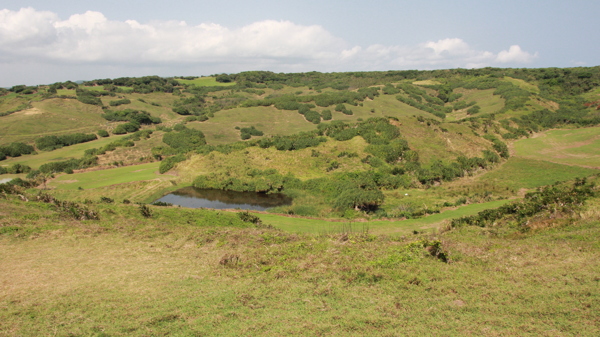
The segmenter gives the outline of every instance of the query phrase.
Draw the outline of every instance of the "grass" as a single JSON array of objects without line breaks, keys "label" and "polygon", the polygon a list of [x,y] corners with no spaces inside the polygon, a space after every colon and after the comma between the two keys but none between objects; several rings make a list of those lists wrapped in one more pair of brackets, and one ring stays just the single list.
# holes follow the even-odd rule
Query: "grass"
[{"label": "grass", "polygon": [[347,230],[358,232],[365,230],[371,233],[378,234],[408,235],[415,231],[431,230],[438,227],[447,220],[464,216],[473,215],[485,209],[496,208],[509,201],[507,200],[499,200],[491,202],[467,205],[451,210],[417,219],[395,220],[354,221],[352,220],[330,221],[325,220],[290,217],[274,214],[256,214],[264,223],[292,233],[301,233],[324,234],[337,233]]},{"label": "grass", "polygon": [[307,131],[316,129],[315,125],[305,120],[303,116],[296,111],[278,110],[273,107],[257,107],[253,108],[236,108],[217,112],[214,117],[204,122],[199,122],[189,123],[188,127],[199,129],[206,135],[207,142],[214,145],[230,143],[241,140],[240,135],[240,131],[235,129],[236,125],[241,128],[245,127],[254,126],[258,129],[265,132],[265,135],[289,135],[303,131]]},{"label": "grass", "polygon": [[55,150],[46,152],[42,150],[35,155],[24,155],[19,157],[11,158],[1,162],[0,165],[7,166],[17,164],[27,165],[34,169],[38,169],[42,164],[54,161],[61,161],[74,158],[78,159],[83,157],[85,150],[93,148],[99,148],[107,144],[125,136],[126,135],[113,135],[112,137],[100,138],[97,140],[65,147]]},{"label": "grass", "polygon": [[236,84],[235,82],[225,83],[217,82],[215,77],[199,77],[192,80],[182,79],[175,79],[179,82],[183,84],[191,84],[197,86],[231,86]]},{"label": "grass", "polygon": [[[412,235],[408,238],[344,232],[316,235],[283,233],[277,230],[241,226],[235,215],[223,212],[152,207],[154,217],[146,219],[140,216],[136,206],[92,204],[102,214],[99,221],[70,221],[46,204],[26,203],[10,198],[0,200],[0,228],[18,228],[0,235],[0,269],[11,273],[0,273],[0,335],[218,335],[222,336],[291,335],[363,336],[368,335],[491,335],[514,336],[563,335],[595,336],[600,333],[598,323],[600,296],[597,292],[600,248],[595,239],[600,233],[600,223],[597,212],[563,226],[526,234],[510,231],[499,235],[496,229],[466,227],[433,236]],[[439,239],[450,260],[449,264],[406,248],[407,243],[422,239]]]},{"label": "grass", "polygon": [[15,142],[31,142],[36,138],[43,135],[58,135],[68,133],[82,132],[85,133],[95,132],[106,125],[106,120],[101,117],[102,111],[100,107],[85,104],[73,99],[47,99],[47,100],[32,103],[33,108],[17,112],[7,116],[2,117],[2,123],[0,123],[0,144]]},{"label": "grass", "polygon": [[545,161],[516,157],[512,157],[497,169],[489,172],[479,177],[479,181],[484,181],[516,190],[523,188],[528,189],[574,179],[584,177],[600,172],[599,170],[553,163]]},{"label": "grass", "polygon": [[53,188],[71,190],[75,190],[80,187],[84,189],[91,189],[132,182],[157,179],[164,179],[165,176],[159,174],[158,171],[159,162],[128,166],[109,169],[62,175],[53,180],[48,185]]},{"label": "grass", "polygon": [[[493,95],[494,89],[481,90],[473,89],[467,89],[459,88],[454,91],[464,95],[459,99],[468,102],[476,101],[476,105],[481,107],[479,114],[488,114],[497,112],[504,107],[504,99],[497,95]],[[448,114],[448,120],[459,120],[470,116],[466,112],[468,108]]]},{"label": "grass", "polygon": [[592,127],[590,128],[552,130],[539,134],[532,138],[518,140],[514,144],[514,148],[517,155],[528,158],[550,161],[556,163],[589,167],[596,168],[600,168],[600,127]]},{"label": "grass", "polygon": [[[195,155],[189,160],[180,164],[177,168],[178,174],[182,180],[191,182],[198,175],[216,172],[226,172],[231,176],[245,175],[247,169],[257,168],[261,170],[267,168],[277,169],[282,174],[292,173],[301,180],[325,176],[330,161],[335,160],[340,163],[340,167],[329,174],[342,171],[352,171],[369,168],[367,164],[361,163],[360,159],[364,154],[363,149],[366,143],[361,137],[356,137],[351,140],[344,142],[331,141],[321,144],[317,147],[294,151],[278,151],[273,148],[264,149],[257,147],[253,147],[228,155],[217,152],[213,152],[207,155]],[[350,158],[346,157],[339,158],[338,154],[343,151],[359,153],[359,157]],[[319,157],[313,157],[313,150],[319,153]]]},{"label": "grass", "polygon": [[519,79],[508,77],[506,77],[502,78],[506,81],[510,82],[515,85],[519,86],[520,88],[528,91],[532,93],[539,94],[540,92],[539,88],[535,85],[527,82],[521,79]]}]

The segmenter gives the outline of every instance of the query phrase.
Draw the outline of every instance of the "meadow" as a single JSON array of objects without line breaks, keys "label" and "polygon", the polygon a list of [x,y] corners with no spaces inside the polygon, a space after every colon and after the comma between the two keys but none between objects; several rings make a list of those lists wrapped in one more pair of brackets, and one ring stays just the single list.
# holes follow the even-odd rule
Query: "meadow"
[{"label": "meadow", "polygon": [[[88,91],[87,99],[69,83],[0,90],[0,147],[2,169],[21,163],[32,168],[69,159],[83,159],[80,168],[63,169],[26,179],[27,173],[0,175],[0,179],[19,177],[26,181],[0,186],[0,271],[0,336],[114,336],[197,335],[242,336],[269,335],[372,336],[421,335],[550,336],[596,336],[600,334],[599,256],[600,252],[599,136],[597,102],[600,72],[597,68],[549,69],[487,69],[424,71],[278,74],[258,71],[227,75],[232,82],[220,84],[215,77],[176,79],[155,77],[91,81],[79,87]],[[208,179],[227,188],[287,193],[295,202],[264,212],[199,209],[150,205],[164,194]],[[8,155],[12,141],[33,144],[37,137],[107,129],[109,137],[35,154]],[[117,125],[137,122],[131,119],[107,122],[102,113],[129,109],[146,112],[161,123],[143,121],[140,132],[114,135]],[[265,133],[242,141],[242,129],[249,126]],[[103,152],[93,151],[125,137],[133,140]],[[372,198],[348,204],[336,203],[349,190],[354,198]],[[466,103],[478,105],[478,112],[449,108]],[[317,118],[330,109],[332,121]],[[469,222],[467,217],[477,217],[488,222]]]},{"label": "meadow", "polygon": [[551,130],[531,138],[523,139],[515,142],[514,147],[516,154],[522,157],[548,161],[561,164],[581,166],[593,168],[600,168],[600,128],[596,127],[589,128],[556,130]]},{"label": "meadow", "polygon": [[[235,213],[152,207],[152,218],[142,218],[136,206],[95,203],[89,206],[99,210],[100,220],[70,220],[48,204],[26,203],[10,196],[0,211],[4,232],[0,239],[0,269],[11,273],[0,273],[0,305],[0,333],[7,335],[209,335],[240,336],[262,334],[315,334],[329,336],[349,336],[413,334],[424,335],[580,335],[591,336],[600,333],[597,291],[600,247],[595,239],[600,231],[598,208],[587,208],[575,222],[559,227],[521,234],[508,227],[481,228],[468,227],[427,235],[381,236],[361,228],[325,230],[318,234],[293,234],[241,222]],[[419,249],[421,242],[439,240],[449,260],[444,262]]]}]

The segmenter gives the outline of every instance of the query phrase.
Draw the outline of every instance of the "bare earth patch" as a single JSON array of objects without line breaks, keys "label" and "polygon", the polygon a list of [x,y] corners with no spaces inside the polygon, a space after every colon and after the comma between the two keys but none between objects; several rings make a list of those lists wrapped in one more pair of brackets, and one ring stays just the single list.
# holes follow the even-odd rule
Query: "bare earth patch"
[{"label": "bare earth patch", "polygon": [[33,115],[42,114],[45,112],[41,110],[38,108],[34,107],[32,108],[21,111],[23,112],[20,112],[24,115]]}]

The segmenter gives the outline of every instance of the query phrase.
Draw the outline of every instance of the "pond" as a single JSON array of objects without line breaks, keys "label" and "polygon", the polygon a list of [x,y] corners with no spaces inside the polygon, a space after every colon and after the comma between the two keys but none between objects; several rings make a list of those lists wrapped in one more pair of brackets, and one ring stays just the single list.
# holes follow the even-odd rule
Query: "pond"
[{"label": "pond", "polygon": [[159,201],[190,208],[234,209],[256,210],[261,211],[274,207],[288,205],[292,204],[292,198],[279,193],[271,194],[251,192],[243,192],[227,191],[211,189],[201,189],[193,187],[185,187],[164,196],[156,201]]}]

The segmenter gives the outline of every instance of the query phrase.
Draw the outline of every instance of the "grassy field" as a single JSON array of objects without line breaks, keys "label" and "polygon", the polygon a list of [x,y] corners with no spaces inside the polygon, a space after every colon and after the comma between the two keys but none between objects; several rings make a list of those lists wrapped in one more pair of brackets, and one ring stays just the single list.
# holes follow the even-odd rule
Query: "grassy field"
[{"label": "grassy field", "polygon": [[183,84],[191,84],[197,86],[231,86],[236,84],[235,82],[225,83],[217,82],[215,77],[199,77],[197,78],[192,80],[182,79],[177,79],[177,81]]},{"label": "grassy field", "polygon": [[[94,335],[98,336],[199,335],[241,336],[272,335],[370,336],[419,335],[555,336],[569,335],[594,336],[600,334],[598,322],[600,297],[597,291],[600,247],[596,239],[600,233],[600,212],[591,208],[581,213],[582,217],[567,225],[523,234],[508,228],[467,227],[433,235],[381,236],[362,232],[334,231],[318,235],[288,234],[277,230],[244,225],[233,213],[152,207],[152,218],[142,218],[136,205],[91,204],[101,215],[101,220],[73,221],[48,204],[26,203],[12,197],[1,200],[0,269],[11,272],[0,274],[0,335]],[[417,240],[439,240],[450,261],[445,263],[414,247]]]},{"label": "grassy field", "polygon": [[238,108],[216,112],[215,117],[203,122],[188,123],[188,127],[201,130],[206,136],[207,142],[214,145],[230,143],[241,140],[240,135],[240,131],[235,129],[236,126],[243,127],[255,126],[259,130],[263,131],[267,136],[272,135],[288,135],[304,131],[317,129],[315,125],[305,120],[303,116],[296,111],[278,110],[273,107],[258,107],[254,108]]},{"label": "grassy field", "polygon": [[536,135],[535,137],[519,140],[514,143],[514,148],[516,155],[523,157],[554,162],[562,164],[582,166],[600,169],[600,127],[593,127],[589,128],[552,130]]},{"label": "grassy field", "polygon": [[540,93],[540,89],[535,85],[527,82],[523,80],[509,77],[504,77],[503,79],[510,82],[515,85],[519,86],[520,88],[528,91],[532,93],[538,94]]},{"label": "grassy field", "polygon": [[49,187],[60,189],[74,190],[80,187],[84,189],[90,189],[126,183],[130,182],[157,179],[162,179],[165,177],[158,173],[159,162],[128,166],[109,169],[70,174],[65,174],[60,176],[48,183]]},{"label": "grassy field", "polygon": [[48,162],[68,160],[74,158],[78,159],[83,157],[85,150],[93,148],[99,148],[111,142],[124,137],[126,135],[113,135],[112,137],[100,138],[97,140],[65,147],[51,151],[41,151],[34,155],[24,155],[20,157],[10,158],[1,162],[0,165],[5,166],[9,166],[15,164],[20,164],[29,166],[33,169],[38,169],[43,164]]},{"label": "grassy field", "polygon": [[271,225],[286,232],[297,233],[326,234],[339,233],[344,231],[357,232],[368,231],[368,233],[394,235],[407,235],[411,234],[415,231],[434,231],[448,220],[459,217],[473,215],[485,209],[497,208],[509,200],[500,200],[486,203],[474,204],[464,206],[451,210],[417,219],[397,220],[392,220],[356,221],[351,220],[341,221],[332,221],[294,217],[288,217],[275,214],[255,214],[266,224]]},{"label": "grassy field", "polygon": [[17,112],[7,116],[2,117],[2,123],[0,123],[0,144],[15,142],[31,142],[36,138],[43,135],[58,135],[68,133],[82,132],[86,133],[95,132],[99,129],[104,128],[106,124],[106,120],[101,117],[102,112],[101,107],[85,104],[73,99],[50,99],[39,102],[32,103],[33,108]]},{"label": "grassy field", "polygon": [[559,164],[538,160],[529,159],[517,157],[512,157],[497,169],[489,172],[479,177],[480,181],[484,181],[515,190],[522,188],[528,189],[551,184],[561,181],[565,181],[588,176],[600,172],[600,170],[586,168]]},{"label": "grassy field", "polygon": [[[454,91],[464,95],[459,99],[468,102],[475,101],[477,105],[481,108],[479,114],[484,114],[495,113],[504,107],[504,99],[497,95],[493,95],[494,89],[481,90],[473,89],[467,89],[459,88]],[[469,117],[466,111],[468,109],[458,110],[447,115],[448,121],[454,121]]]}]

